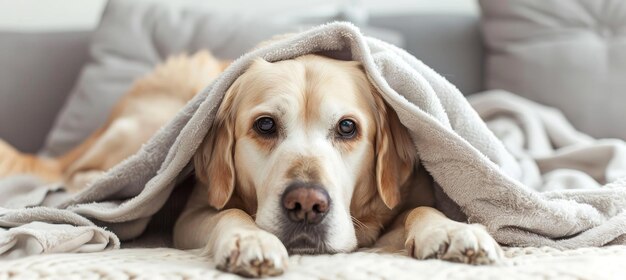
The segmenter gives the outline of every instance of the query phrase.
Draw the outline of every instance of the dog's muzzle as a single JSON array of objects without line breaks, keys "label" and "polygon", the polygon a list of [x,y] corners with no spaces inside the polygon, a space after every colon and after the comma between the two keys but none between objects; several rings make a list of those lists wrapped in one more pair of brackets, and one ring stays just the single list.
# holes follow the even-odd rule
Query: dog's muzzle
[{"label": "dog's muzzle", "polygon": [[328,253],[325,244],[325,239],[327,227],[324,221],[331,207],[331,200],[328,193],[321,185],[313,183],[295,182],[289,185],[285,190],[282,196],[281,200],[284,216],[282,230],[282,234],[279,236],[287,248],[289,252],[300,254],[311,254]]}]

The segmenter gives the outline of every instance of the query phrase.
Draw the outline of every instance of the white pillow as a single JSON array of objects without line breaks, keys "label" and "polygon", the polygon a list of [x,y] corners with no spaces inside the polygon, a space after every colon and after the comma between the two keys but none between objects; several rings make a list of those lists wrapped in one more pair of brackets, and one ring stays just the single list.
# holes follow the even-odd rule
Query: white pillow
[{"label": "white pillow", "polygon": [[260,40],[268,39],[275,34],[291,30],[250,18],[236,18],[232,15],[217,14],[201,9],[183,6],[178,8],[153,2],[114,0],[108,3],[99,26],[93,35],[91,50],[91,61],[86,65],[47,139],[43,154],[58,155],[74,147],[105,122],[112,107],[121,95],[127,91],[133,80],[148,72],[170,54],[185,52],[191,53],[202,48],[209,48],[217,57],[228,58],[235,58]]},{"label": "white pillow", "polygon": [[576,127],[596,137],[618,137],[626,140],[626,2],[607,0],[543,0],[539,1],[517,0],[481,0],[480,5],[483,13],[482,28],[487,49],[486,86],[490,89],[504,89],[548,105],[560,108]]},{"label": "white pillow", "polygon": [[[296,24],[273,22],[265,16],[250,17],[239,14],[225,14],[210,10],[199,3],[180,3],[156,1],[142,1],[110,0],[106,7],[99,26],[93,35],[90,60],[83,70],[67,102],[64,106],[47,138],[42,154],[47,155],[60,155],[78,144],[105,122],[113,105],[128,89],[133,81],[147,72],[170,55],[183,52],[192,53],[200,49],[209,49],[219,58],[234,59],[249,50],[261,41],[269,39],[274,35],[297,31],[305,27]],[[365,33],[397,44],[402,42],[402,38],[397,33],[379,29],[366,29]]]}]

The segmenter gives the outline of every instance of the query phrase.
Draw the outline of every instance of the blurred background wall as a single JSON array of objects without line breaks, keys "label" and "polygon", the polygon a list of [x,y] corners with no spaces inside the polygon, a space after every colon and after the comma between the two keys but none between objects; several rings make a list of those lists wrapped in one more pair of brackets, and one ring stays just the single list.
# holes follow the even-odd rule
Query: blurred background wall
[{"label": "blurred background wall", "polygon": [[[169,0],[131,0],[135,1],[150,1],[167,2],[172,5],[193,1],[200,2],[208,7],[220,11],[240,11],[273,15],[278,15],[288,12],[290,17],[301,15],[314,16],[323,16],[335,14],[343,5],[357,5],[364,8],[371,14],[391,14],[396,13],[419,12],[429,13],[436,12],[477,14],[479,9],[475,0],[361,0],[345,0],[341,1],[333,0],[311,0],[303,1],[281,0],[264,0],[260,1],[240,0],[219,1],[215,0],[204,1],[192,0],[173,1]],[[36,31],[78,29],[89,30],[95,28],[105,4],[106,0],[0,0],[0,30]]]}]

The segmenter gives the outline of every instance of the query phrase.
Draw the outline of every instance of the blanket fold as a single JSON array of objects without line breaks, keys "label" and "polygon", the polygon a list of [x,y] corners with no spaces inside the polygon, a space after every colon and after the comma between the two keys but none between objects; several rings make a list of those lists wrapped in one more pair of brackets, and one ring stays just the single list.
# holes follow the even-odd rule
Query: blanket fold
[{"label": "blanket fold", "polygon": [[[468,221],[484,224],[497,241],[505,245],[568,248],[623,243],[626,230],[626,215],[622,212],[626,204],[626,180],[619,179],[626,175],[626,146],[619,140],[597,141],[574,130],[557,111],[503,92],[490,92],[466,98],[441,75],[401,49],[381,41],[363,36],[355,26],[347,23],[334,23],[320,26],[261,47],[239,58],[216,80],[191,101],[137,153],[113,168],[80,194],[55,199],[57,208],[30,208],[12,209],[14,215],[0,215],[0,226],[8,230],[0,231],[0,238],[10,238],[9,230],[38,221],[33,227],[47,229],[44,225],[62,222],[74,226],[87,226],[96,229],[95,224],[106,224],[122,240],[136,237],[144,230],[149,220],[163,205],[176,186],[191,173],[190,160],[209,129],[224,93],[235,80],[258,57],[273,62],[313,53],[361,62],[370,80],[390,106],[396,111],[401,122],[410,130],[420,161],[452,203],[440,210],[452,215],[467,217]],[[120,246],[115,235],[102,231],[100,240],[108,240],[108,245],[92,248],[103,249]],[[40,189],[32,198],[42,200]],[[76,246],[59,247],[76,251]],[[47,211],[54,212],[54,216],[43,214]]]}]

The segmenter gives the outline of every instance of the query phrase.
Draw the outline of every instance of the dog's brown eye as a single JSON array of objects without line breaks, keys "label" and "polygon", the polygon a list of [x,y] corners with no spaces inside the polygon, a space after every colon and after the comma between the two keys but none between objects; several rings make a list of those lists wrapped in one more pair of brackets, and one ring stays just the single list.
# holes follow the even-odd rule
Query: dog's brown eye
[{"label": "dog's brown eye", "polygon": [[254,126],[256,131],[261,134],[271,134],[275,132],[276,131],[276,127],[275,122],[272,118],[268,117],[262,117],[257,120],[256,121]]},{"label": "dog's brown eye", "polygon": [[343,119],[338,123],[337,130],[340,136],[346,138],[350,138],[354,136],[356,132],[356,126],[355,122],[349,119]]}]

